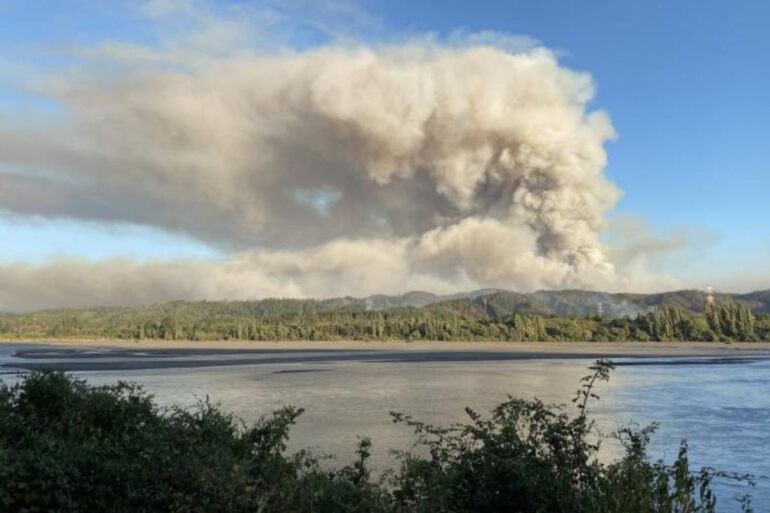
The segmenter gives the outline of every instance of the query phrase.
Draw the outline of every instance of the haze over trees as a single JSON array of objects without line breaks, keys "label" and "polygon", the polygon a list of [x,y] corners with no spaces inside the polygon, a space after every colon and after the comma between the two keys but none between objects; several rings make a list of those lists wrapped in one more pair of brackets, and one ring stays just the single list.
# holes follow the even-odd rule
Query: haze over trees
[{"label": "haze over trees", "polygon": [[[101,308],[45,311],[26,314],[0,316],[0,335],[6,338],[63,337],[186,340],[367,340],[387,339],[414,340],[587,341],[747,341],[770,340],[770,316],[763,301],[722,295],[715,306],[707,308],[696,291],[644,296],[568,291],[521,294],[498,291],[449,298],[418,294],[391,297],[377,296],[363,299],[343,298],[324,300],[269,300],[228,302],[178,302],[134,308]],[[599,316],[598,303],[604,305]]]}]

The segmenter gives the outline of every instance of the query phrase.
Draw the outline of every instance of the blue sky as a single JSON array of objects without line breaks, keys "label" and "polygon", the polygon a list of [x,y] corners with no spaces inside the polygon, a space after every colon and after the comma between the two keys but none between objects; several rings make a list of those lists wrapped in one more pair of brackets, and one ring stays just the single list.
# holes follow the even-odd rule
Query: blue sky
[{"label": "blue sky", "polygon": [[448,0],[437,10],[434,2],[378,2],[380,14],[390,26],[417,33],[428,31],[447,33],[461,26],[470,31],[491,30],[528,35],[561,52],[563,65],[591,73],[599,87],[595,105],[609,112],[620,138],[610,144],[608,174],[626,194],[615,212],[644,216],[656,230],[664,231],[677,224],[699,226],[716,231],[723,239],[720,250],[735,252],[756,251],[766,254],[770,236],[770,80],[770,3],[759,0],[738,2],[716,1],[651,1],[643,2],[593,1],[587,2],[553,1],[474,2],[471,8],[467,2]]},{"label": "blue sky", "polygon": [[[697,0],[631,2],[627,1],[513,0],[458,1],[373,0],[345,3],[331,1],[326,9],[315,8],[313,2],[254,2],[254,7],[282,13],[285,17],[280,26],[285,44],[304,49],[339,35],[375,44],[428,34],[443,38],[459,31],[472,32],[489,31],[528,36],[557,51],[564,66],[591,73],[599,89],[592,106],[608,111],[620,138],[608,144],[609,163],[606,173],[625,193],[612,216],[633,215],[645,220],[658,235],[679,229],[705,235],[700,260],[676,273],[682,276],[733,267],[763,266],[770,256],[770,81],[770,1],[750,0],[740,2]],[[0,110],[18,112],[46,107],[45,101],[23,90],[25,69],[46,69],[68,60],[52,48],[88,46],[115,40],[155,45],[164,37],[153,22],[137,13],[136,2],[116,1],[0,0]],[[65,220],[2,218],[0,222],[0,261],[42,260],[62,253],[96,259],[114,255],[131,255],[143,258],[220,255],[220,251],[189,238],[146,227],[110,226]],[[212,9],[225,12],[238,2],[217,2]]]}]

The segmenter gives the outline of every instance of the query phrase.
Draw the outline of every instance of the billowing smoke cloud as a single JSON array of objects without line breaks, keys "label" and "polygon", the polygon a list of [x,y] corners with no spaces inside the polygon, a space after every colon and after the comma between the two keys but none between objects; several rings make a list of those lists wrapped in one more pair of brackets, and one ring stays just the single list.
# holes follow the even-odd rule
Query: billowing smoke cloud
[{"label": "billowing smoke cloud", "polygon": [[524,290],[565,287],[625,288],[629,285],[598,238],[620,193],[605,177],[605,143],[614,133],[606,113],[586,110],[594,92],[590,76],[563,68],[549,50],[538,48],[513,52],[489,45],[473,46],[417,42],[382,48],[335,46],[300,53],[248,54],[198,60],[190,65],[142,60],[116,68],[93,64],[59,77],[46,88],[66,110],[55,121],[0,123],[0,209],[13,215],[141,224],[190,235],[222,249],[232,256],[217,262],[62,261],[39,265],[0,266],[0,308],[30,308],[68,304],[134,303],[182,298],[355,295],[423,288],[445,291],[484,285]]},{"label": "billowing smoke cloud", "polygon": [[141,262],[129,259],[112,259],[100,262],[67,259],[41,264],[20,264],[0,266],[0,303],[5,309],[19,311],[61,306],[118,304],[135,305],[183,299],[251,299],[255,297],[286,297],[325,296],[344,293],[362,296],[376,290],[388,293],[398,293],[410,287],[443,291],[447,290],[446,283],[428,276],[416,277],[409,274],[404,244],[381,241],[362,242],[338,241],[321,247],[302,251],[245,252],[223,261],[184,260]]}]

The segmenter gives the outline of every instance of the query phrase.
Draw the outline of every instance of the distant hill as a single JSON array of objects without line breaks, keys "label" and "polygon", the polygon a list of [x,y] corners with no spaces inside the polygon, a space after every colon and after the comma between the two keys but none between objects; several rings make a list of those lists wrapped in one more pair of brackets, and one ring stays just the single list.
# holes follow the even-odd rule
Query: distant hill
[{"label": "distant hill", "polygon": [[758,291],[740,295],[734,295],[733,297],[736,301],[741,302],[753,310],[751,311],[756,314],[770,314],[770,290],[766,290],[762,291]]},{"label": "distant hill", "polygon": [[[684,290],[650,294],[615,293],[581,290],[538,291],[529,293],[519,293],[497,289],[484,289],[465,293],[446,295],[438,295],[417,291],[395,296],[372,296],[361,300],[366,307],[377,310],[408,306],[420,308],[437,305],[473,317],[502,318],[516,312],[523,312],[547,315],[580,317],[597,314],[600,303],[604,317],[612,318],[631,317],[648,313],[661,306],[672,306],[695,313],[705,312],[705,294],[698,290]],[[716,294],[717,303],[739,303],[748,307],[756,314],[770,314],[770,289],[744,294]]]},{"label": "distant hill", "polygon": [[397,307],[421,307],[441,301],[443,297],[428,292],[420,291],[412,291],[402,295],[386,296],[388,295],[374,295],[360,300],[366,309],[381,310]]},{"label": "distant hill", "polygon": [[[502,319],[518,312],[552,316],[583,317],[597,314],[600,303],[604,318],[634,317],[648,313],[662,306],[672,306],[694,313],[705,312],[705,296],[701,290],[684,290],[650,294],[612,293],[576,289],[522,293],[490,288],[455,294],[439,295],[424,291],[412,291],[398,295],[374,295],[362,298],[344,297],[325,299],[283,299],[277,298],[241,301],[176,301],[164,304],[133,307],[107,307],[51,310],[36,313],[40,315],[68,312],[77,312],[87,317],[108,315],[117,319],[129,315],[155,314],[162,313],[207,312],[211,315],[224,315],[260,317],[322,313],[347,313],[410,308],[454,312],[474,318]],[[735,303],[745,305],[755,314],[770,314],[770,289],[743,294],[716,294],[717,303]]]}]

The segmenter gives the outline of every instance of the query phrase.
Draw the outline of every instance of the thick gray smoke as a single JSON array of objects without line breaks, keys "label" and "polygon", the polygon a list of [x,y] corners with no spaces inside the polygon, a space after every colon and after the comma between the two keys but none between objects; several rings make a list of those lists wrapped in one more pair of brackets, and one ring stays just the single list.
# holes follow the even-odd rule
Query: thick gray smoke
[{"label": "thick gray smoke", "polygon": [[58,78],[48,89],[67,111],[55,121],[0,124],[0,207],[13,215],[134,223],[185,233],[219,247],[232,256],[220,262],[67,262],[0,266],[0,308],[30,308],[63,304],[134,303],[169,299],[364,294],[426,288],[441,292],[484,285],[522,290],[565,287],[628,288],[598,237],[620,193],[605,177],[605,143],[614,133],[606,113],[586,110],[594,92],[590,76],[562,68],[550,51],[540,48],[514,53],[492,46],[444,46],[434,43],[415,43],[388,48],[336,47],[278,55],[246,55],[200,60],[189,66],[136,64],[116,70],[92,65]]}]

